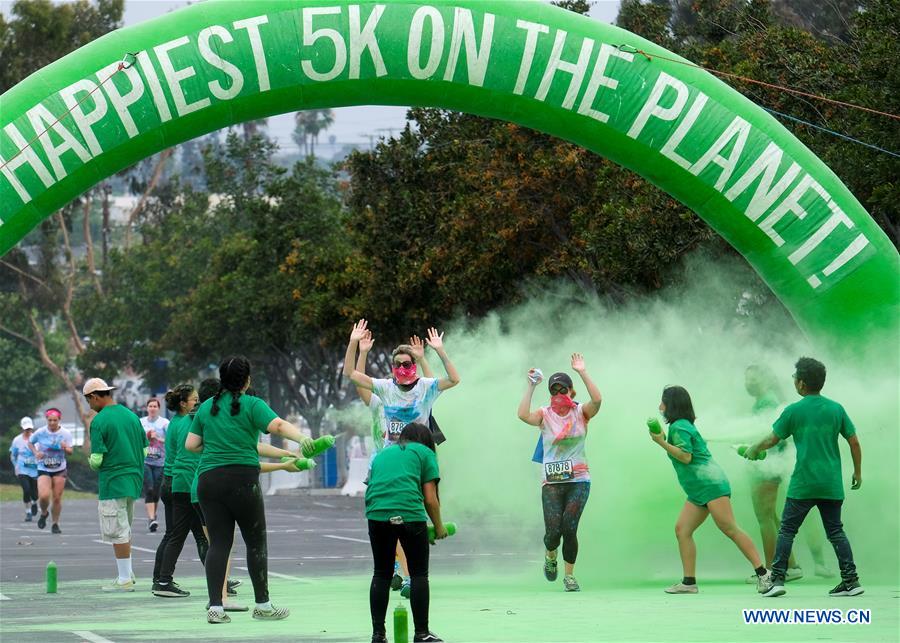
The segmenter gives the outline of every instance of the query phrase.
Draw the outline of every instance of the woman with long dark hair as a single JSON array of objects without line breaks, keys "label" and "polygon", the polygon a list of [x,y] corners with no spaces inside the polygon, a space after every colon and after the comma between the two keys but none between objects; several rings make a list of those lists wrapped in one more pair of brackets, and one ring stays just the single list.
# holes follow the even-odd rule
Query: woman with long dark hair
[{"label": "woman with long dark hair", "polygon": [[651,438],[666,451],[675,469],[678,481],[688,496],[675,527],[684,574],[682,581],[664,589],[669,594],[695,594],[699,591],[696,582],[696,547],[693,537],[694,531],[711,515],[719,529],[734,542],[753,567],[758,580],[757,591],[764,592],[771,575],[762,564],[758,551],[750,538],[736,523],[730,501],[731,489],[724,470],[713,460],[705,442],[694,424],[696,418],[689,393],[682,386],[668,386],[663,391],[659,409],[669,427],[668,438],[664,431],[657,433],[650,432]]},{"label": "woman with long dark hair", "polygon": [[223,607],[222,588],[225,582],[227,561],[233,543],[235,523],[239,526],[247,549],[247,565],[254,591],[256,604],[252,616],[259,620],[280,620],[289,616],[289,609],[275,607],[269,600],[267,576],[267,543],[264,507],[259,481],[260,466],[257,445],[260,433],[277,434],[303,445],[311,441],[297,427],[282,419],[261,399],[245,393],[250,386],[251,365],[243,355],[224,358],[219,367],[220,388],[216,395],[201,404],[195,415],[184,448],[201,454],[198,470],[198,496],[209,534],[210,546],[206,562],[207,589],[209,597],[208,622],[212,624],[231,622]]}]

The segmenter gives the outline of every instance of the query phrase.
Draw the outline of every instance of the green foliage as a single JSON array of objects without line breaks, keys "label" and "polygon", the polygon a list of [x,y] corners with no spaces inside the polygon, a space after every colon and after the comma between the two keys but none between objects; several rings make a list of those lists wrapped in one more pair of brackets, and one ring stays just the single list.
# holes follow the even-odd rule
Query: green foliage
[{"label": "green foliage", "polygon": [[[14,436],[19,432],[19,418],[32,414],[43,401],[51,397],[58,388],[59,384],[38,360],[32,347],[25,342],[0,336],[0,379],[4,383],[0,390],[0,434],[7,433]],[[59,337],[53,336],[53,352],[58,355],[62,353],[63,347]]]},{"label": "green foliage", "polygon": [[0,78],[0,95],[32,73],[80,47],[121,26],[124,0],[77,0],[73,2],[57,3],[46,0],[16,0],[11,9],[12,18],[7,22],[0,16]]}]

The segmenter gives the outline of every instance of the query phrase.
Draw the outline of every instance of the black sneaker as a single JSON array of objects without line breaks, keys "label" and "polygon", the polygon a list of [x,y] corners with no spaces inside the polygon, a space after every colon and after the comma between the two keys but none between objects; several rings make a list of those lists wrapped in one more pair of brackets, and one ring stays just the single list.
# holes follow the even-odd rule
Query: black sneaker
[{"label": "black sneaker", "polygon": [[33,518],[33,516],[30,512],[26,512],[25,515],[24,521],[27,522],[32,522]]},{"label": "black sneaker", "polygon": [[556,580],[558,576],[558,563],[557,559],[545,558],[544,570],[544,574],[546,579],[551,582]]},{"label": "black sneaker", "polygon": [[371,643],[389,643],[385,633],[373,633],[371,640]]},{"label": "black sneaker", "polygon": [[32,503],[30,508],[30,512],[32,516],[37,515],[38,511],[38,507],[36,503]]},{"label": "black sneaker", "polygon": [[842,581],[829,592],[829,596],[855,596],[863,594],[864,590],[860,585],[858,581]]},{"label": "black sneaker", "polygon": [[61,534],[62,532],[58,524],[54,523],[51,528],[51,532],[54,534]]},{"label": "black sneaker", "polygon": [[226,594],[228,596],[237,596],[237,592],[235,588],[239,586],[243,582],[237,579],[233,580],[228,579],[226,585],[227,583]]},{"label": "black sneaker", "polygon": [[39,518],[37,524],[37,525],[39,529],[43,529],[46,527],[47,521],[49,514],[42,514]]},{"label": "black sneaker", "polygon": [[443,643],[443,640],[438,637],[438,636],[431,632],[427,632],[423,633],[417,633],[414,635],[413,642],[416,643]]},{"label": "black sneaker", "polygon": [[184,590],[172,583],[166,584],[154,583],[151,591],[156,597],[175,598],[182,598],[190,596],[190,592]]},{"label": "black sneaker", "polygon": [[149,522],[149,531],[154,534],[157,530],[159,525],[157,521],[155,519]]},{"label": "black sneaker", "polygon": [[228,589],[233,589],[238,587],[242,585],[242,581],[239,579],[227,579],[227,585]]}]

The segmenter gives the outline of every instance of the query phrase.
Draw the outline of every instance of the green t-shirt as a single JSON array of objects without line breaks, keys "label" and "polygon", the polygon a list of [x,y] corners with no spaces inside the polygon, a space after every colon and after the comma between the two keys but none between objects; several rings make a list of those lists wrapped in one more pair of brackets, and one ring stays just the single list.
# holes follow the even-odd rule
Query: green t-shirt
[{"label": "green t-shirt", "polygon": [[704,506],[710,501],[723,496],[730,496],[731,492],[730,484],[724,471],[712,458],[705,441],[692,423],[685,419],[678,419],[670,425],[667,440],[671,444],[692,455],[692,461],[686,465],[669,454],[678,479],[690,502],[699,506]]},{"label": "green t-shirt", "polygon": [[188,451],[185,447],[186,436],[191,425],[192,417],[188,415],[177,415],[171,421],[168,428],[167,439],[170,433],[174,433],[175,462],[172,468],[172,492],[189,493],[192,481],[200,462],[201,454]]},{"label": "green t-shirt", "polygon": [[[167,427],[164,443],[165,445],[164,476],[173,476],[173,466],[175,462],[176,450],[176,446],[175,437]],[[169,427],[181,416],[177,415],[170,420]]]},{"label": "green t-shirt", "polygon": [[840,404],[819,395],[808,395],[787,407],[773,425],[773,433],[783,440],[793,435],[797,455],[794,470],[786,496],[795,499],[844,499],[840,452],[837,439],[838,435],[849,438],[856,434],[855,427]]},{"label": "green t-shirt", "polygon": [[435,453],[420,443],[408,443],[404,445],[392,445],[381,451],[373,460],[368,484],[365,495],[366,515],[368,519],[378,521],[389,521],[392,517],[401,516],[404,522],[423,522],[428,519],[424,507],[423,483],[439,480],[439,469]]},{"label": "green t-shirt", "polygon": [[241,395],[239,399],[240,409],[237,415],[231,416],[232,393],[224,392],[219,399],[217,416],[211,413],[214,398],[208,399],[201,404],[190,427],[190,432],[203,438],[203,446],[198,471],[200,475],[209,470],[223,466],[238,465],[251,466],[259,468],[259,459],[257,448],[260,433],[265,433],[269,424],[279,416],[262,399],[248,395]]},{"label": "green t-shirt", "polygon": [[92,454],[103,454],[104,458],[98,473],[99,492],[98,496],[100,500],[123,498],[140,498],[142,489],[144,474],[144,448],[148,446],[148,440],[138,417],[124,406],[116,404],[104,407],[94,418],[90,428]]}]

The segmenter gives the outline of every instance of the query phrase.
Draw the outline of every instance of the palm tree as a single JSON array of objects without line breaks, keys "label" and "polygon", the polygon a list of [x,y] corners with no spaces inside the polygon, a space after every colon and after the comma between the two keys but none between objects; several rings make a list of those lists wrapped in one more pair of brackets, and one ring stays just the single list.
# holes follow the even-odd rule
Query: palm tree
[{"label": "palm tree", "polygon": [[295,116],[296,126],[292,136],[294,140],[307,156],[314,154],[315,147],[318,143],[319,134],[329,128],[334,122],[334,115],[331,109],[296,111]]}]

